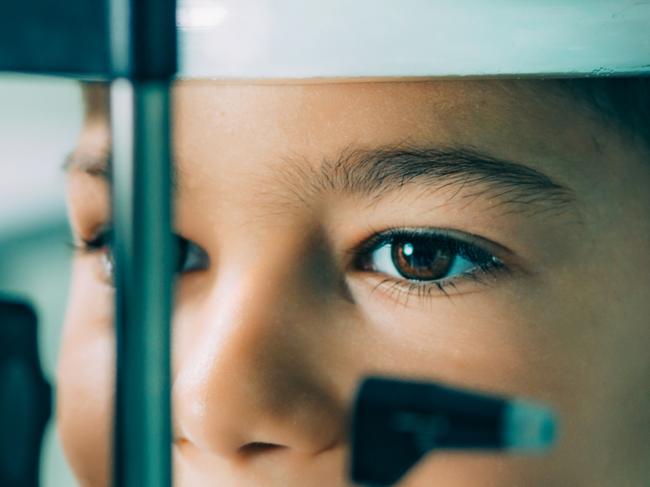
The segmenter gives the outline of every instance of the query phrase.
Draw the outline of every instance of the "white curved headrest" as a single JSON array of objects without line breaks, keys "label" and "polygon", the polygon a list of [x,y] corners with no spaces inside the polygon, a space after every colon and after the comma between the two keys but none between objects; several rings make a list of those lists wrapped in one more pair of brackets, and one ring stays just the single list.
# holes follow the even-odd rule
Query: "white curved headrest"
[{"label": "white curved headrest", "polygon": [[178,15],[180,60],[179,78],[290,78],[459,76],[564,74],[569,75],[650,74],[650,1],[633,0],[179,0]]}]

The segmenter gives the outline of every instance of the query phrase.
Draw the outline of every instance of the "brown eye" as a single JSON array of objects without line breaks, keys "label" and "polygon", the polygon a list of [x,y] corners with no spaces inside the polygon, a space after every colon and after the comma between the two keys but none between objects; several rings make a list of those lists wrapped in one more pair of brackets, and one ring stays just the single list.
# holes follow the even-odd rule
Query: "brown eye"
[{"label": "brown eye", "polygon": [[382,234],[376,235],[354,252],[358,258],[355,265],[362,270],[381,273],[402,280],[424,282],[442,283],[462,275],[468,276],[479,271],[487,272],[504,266],[501,261],[479,246],[448,235],[433,231],[417,230],[390,230]]},{"label": "brown eye", "polygon": [[391,254],[392,260],[396,268],[400,275],[408,279],[421,280],[435,280],[443,278],[448,275],[454,259],[453,253],[448,249],[437,246],[423,240],[410,238],[402,240],[398,239],[393,240],[391,247]]}]

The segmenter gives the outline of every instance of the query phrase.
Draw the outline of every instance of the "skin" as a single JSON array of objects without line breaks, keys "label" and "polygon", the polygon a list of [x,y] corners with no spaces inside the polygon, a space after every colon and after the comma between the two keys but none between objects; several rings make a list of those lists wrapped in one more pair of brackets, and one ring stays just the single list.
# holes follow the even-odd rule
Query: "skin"
[{"label": "skin", "polygon": [[[269,84],[179,83],[174,89],[175,127],[174,139],[179,185],[176,207],[176,232],[204,249],[211,261],[206,269],[179,274],[176,290],[173,361],[174,453],[175,485],[300,486],[346,486],[345,468],[349,445],[345,428],[357,381],[369,373],[424,379],[501,394],[529,397],[552,405],[560,415],[561,429],[556,448],[542,456],[437,453],[424,459],[399,486],[637,486],[650,478],[647,440],[650,436],[650,383],[649,326],[650,164],[643,144],[543,81],[430,81],[408,82],[308,84]],[[454,185],[435,190],[410,187],[375,198],[323,191],[297,197],[303,187],[294,177],[277,178],[296,162],[315,169],[350,146],[372,148],[407,144],[426,147],[469,145],[499,158],[516,161],[551,177],[570,191],[572,201],[558,210],[539,203],[517,204]],[[82,486],[108,485],[114,337],[112,327],[112,288],[102,266],[102,251],[77,253],[58,375],[58,421],[65,452]],[[398,227],[435,227],[484,238],[510,271],[494,273],[478,282],[462,278],[445,294],[434,288],[428,297],[380,284],[385,274],[354,269],[345,253],[378,231]],[[90,240],[109,219],[108,185],[102,178],[74,168],[69,172],[69,216],[77,240]],[[75,155],[105,153],[108,133],[101,105],[90,112]]]}]

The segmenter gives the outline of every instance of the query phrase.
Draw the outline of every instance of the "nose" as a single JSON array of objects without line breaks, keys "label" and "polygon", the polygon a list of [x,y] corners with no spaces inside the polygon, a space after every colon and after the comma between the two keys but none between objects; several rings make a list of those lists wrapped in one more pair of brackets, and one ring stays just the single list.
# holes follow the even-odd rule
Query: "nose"
[{"label": "nose", "polygon": [[288,275],[283,265],[252,265],[245,271],[240,270],[222,273],[200,305],[194,304],[192,312],[182,313],[177,324],[185,338],[178,340],[180,349],[173,391],[176,439],[185,439],[201,450],[230,459],[282,448],[306,455],[315,455],[338,444],[342,437],[344,409],[334,379],[327,373],[328,350],[335,350],[336,344],[327,335],[328,312],[312,298],[316,293],[300,276]]}]

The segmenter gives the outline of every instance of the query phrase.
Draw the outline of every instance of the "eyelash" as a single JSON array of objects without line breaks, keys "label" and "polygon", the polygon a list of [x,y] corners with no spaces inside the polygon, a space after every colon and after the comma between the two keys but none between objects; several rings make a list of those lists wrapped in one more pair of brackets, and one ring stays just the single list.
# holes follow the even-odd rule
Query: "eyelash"
[{"label": "eyelash", "polygon": [[80,239],[80,242],[73,241],[69,242],[69,246],[73,248],[76,251],[90,254],[99,251],[110,244],[110,239],[111,235],[110,230],[102,230],[94,234],[96,235],[89,239]]},{"label": "eyelash", "polygon": [[410,296],[415,296],[419,299],[433,298],[435,294],[450,297],[449,291],[456,289],[460,279],[481,283],[485,283],[485,278],[491,277],[495,278],[502,273],[510,270],[500,259],[478,244],[468,242],[449,230],[418,228],[396,228],[381,232],[376,232],[368,239],[351,251],[353,265],[356,271],[379,273],[375,270],[368,269],[364,261],[372,256],[375,251],[388,244],[393,245],[398,241],[419,240],[428,239],[441,250],[468,260],[475,264],[471,270],[450,278],[443,278],[439,280],[417,280],[405,278],[399,279],[391,276],[384,279],[373,288],[373,292],[380,287],[386,287],[390,295],[398,302],[402,302],[406,305]]},{"label": "eyelash", "polygon": [[[104,228],[95,232],[94,236],[89,239],[80,239],[80,242],[74,241],[68,242],[68,245],[76,252],[84,254],[94,254],[99,252],[106,247],[109,247],[112,236],[112,232],[110,228]],[[112,262],[108,256],[107,259],[107,265],[112,266]],[[108,275],[108,280],[112,282],[112,275]]]},{"label": "eyelash", "polygon": [[[210,259],[206,252],[200,247],[191,241],[177,234],[174,233],[176,254],[174,268],[176,273],[185,273],[207,269],[210,264]],[[105,269],[107,277],[112,281],[113,273],[113,258],[110,251],[112,236],[112,229],[109,227],[97,232],[95,236],[90,239],[81,239],[81,243],[72,243],[73,248],[77,251],[86,254],[91,254],[99,252],[105,249],[106,260],[105,265],[109,268]]]},{"label": "eyelash", "polygon": [[[404,304],[408,303],[409,297],[415,296],[419,299],[431,298],[435,295],[450,296],[449,290],[455,290],[460,279],[482,283],[486,277],[495,277],[501,273],[509,271],[508,267],[499,259],[477,244],[468,242],[447,230],[419,228],[396,228],[376,233],[349,252],[356,271],[379,273],[379,271],[369,269],[363,261],[371,257],[374,252],[386,245],[394,245],[397,241],[420,240],[428,240],[438,249],[471,262],[475,265],[469,270],[453,277],[436,280],[422,280],[403,278],[387,277],[374,287],[373,292],[380,287],[388,287],[387,291],[399,303],[405,297]],[[71,245],[79,252],[90,254],[97,252],[110,245],[111,229],[107,228],[97,232],[94,237]],[[179,236],[183,241],[187,240]]]}]

